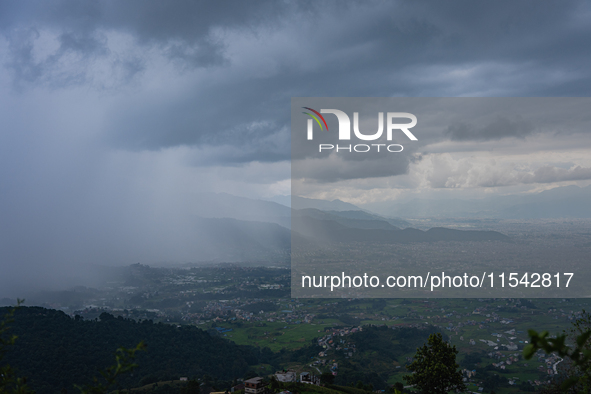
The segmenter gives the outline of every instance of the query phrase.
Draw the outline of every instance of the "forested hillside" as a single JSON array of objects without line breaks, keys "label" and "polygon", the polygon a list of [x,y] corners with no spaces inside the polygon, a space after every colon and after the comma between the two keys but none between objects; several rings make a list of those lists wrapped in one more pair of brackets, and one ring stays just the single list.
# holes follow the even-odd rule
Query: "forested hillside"
[{"label": "forested hillside", "polygon": [[[177,379],[181,376],[201,377],[205,374],[218,379],[230,380],[236,377],[240,377],[261,360],[273,360],[273,354],[269,350],[237,345],[221,338],[210,336],[207,332],[192,326],[178,327],[161,323],[155,324],[148,320],[139,322],[103,313],[99,320],[86,321],[78,317],[72,318],[60,311],[36,307],[21,307],[17,311],[9,333],[19,336],[16,343],[7,353],[4,360],[17,369],[19,375],[27,377],[30,386],[40,394],[59,391],[63,388],[70,390],[74,384],[88,384],[92,377],[97,375],[97,370],[113,364],[115,350],[121,346],[131,348],[141,341],[147,344],[147,350],[139,353],[136,361],[139,366],[133,373],[122,377],[120,381],[125,386],[136,386],[142,381]],[[0,317],[7,312],[9,308],[0,308]]]}]

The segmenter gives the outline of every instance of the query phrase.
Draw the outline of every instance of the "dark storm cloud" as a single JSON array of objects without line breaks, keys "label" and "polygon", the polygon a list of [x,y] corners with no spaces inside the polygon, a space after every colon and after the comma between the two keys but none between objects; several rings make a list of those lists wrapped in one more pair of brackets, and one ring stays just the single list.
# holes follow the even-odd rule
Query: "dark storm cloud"
[{"label": "dark storm cloud", "polygon": [[[114,82],[109,86],[119,86],[129,82],[146,68],[146,56],[142,54],[156,48],[162,51],[170,60],[178,63],[180,69],[218,66],[224,64],[224,42],[211,35],[214,28],[242,27],[248,28],[262,24],[270,25],[298,5],[257,1],[245,2],[132,1],[123,3],[112,1],[82,3],[68,0],[52,2],[35,1],[18,3],[3,3],[0,7],[0,29],[9,43],[9,56],[4,64],[12,73],[17,89],[26,83],[41,84],[56,88],[74,85],[91,84],[96,71],[91,68],[100,58],[109,64]],[[39,38],[39,31],[44,29],[52,33],[58,32],[59,46],[43,59],[35,58],[32,43]],[[104,34],[114,32],[132,35],[138,54],[114,53],[110,49]],[[101,88],[105,84],[94,84]]]},{"label": "dark storm cloud", "polygon": [[[563,39],[580,48],[584,42],[570,39],[580,33],[569,27],[573,9],[562,8],[551,11],[532,10],[524,6],[494,7],[484,10],[467,3],[455,11],[441,10],[442,14],[406,4],[387,6],[381,3],[372,3],[366,8],[351,2],[341,9],[330,3],[320,9],[313,23],[318,28],[311,33],[305,31],[308,14],[301,12],[281,16],[283,22],[302,20],[301,40],[297,49],[302,62],[289,63],[288,59],[276,59],[279,68],[272,74],[253,77],[246,74],[230,83],[201,84],[192,96],[178,98],[178,102],[152,103],[149,108],[138,102],[137,110],[123,114],[119,124],[130,125],[123,134],[117,128],[115,133],[118,143],[137,149],[152,149],[180,144],[234,144],[254,153],[238,156],[243,160],[250,160],[253,156],[263,161],[288,160],[288,145],[270,149],[256,144],[269,136],[285,130],[289,122],[288,103],[292,96],[385,96],[466,94],[495,94],[494,85],[487,81],[498,79],[499,95],[536,95],[538,90],[556,82],[535,80],[537,72],[541,78],[556,60],[540,50],[549,44],[558,46],[551,51],[574,59],[571,65],[561,60],[558,67],[566,73],[582,65],[579,50],[565,50]],[[532,80],[510,80],[496,64],[502,64],[532,74]],[[445,78],[437,75],[464,69],[472,75]],[[545,23],[556,28],[558,35],[546,40],[535,35],[548,36]],[[263,34],[281,34],[281,23],[274,22],[274,27]],[[528,51],[541,61],[534,67],[531,57],[523,57]],[[567,93],[571,95],[586,94],[582,90]],[[307,61],[314,61],[310,69],[305,68]],[[449,81],[458,81],[460,86],[453,86]],[[519,130],[522,134],[528,130],[525,126]],[[588,78],[572,73],[575,78]],[[133,124],[140,120],[142,128]]]},{"label": "dark storm cloud", "polygon": [[[33,83],[44,82],[53,87],[62,88],[69,85],[79,85],[87,82],[87,65],[97,57],[107,55],[108,51],[104,38],[97,34],[86,34],[82,32],[64,32],[58,36],[59,48],[49,56],[41,61],[35,59],[34,53],[34,41],[39,39],[40,33],[35,27],[28,28],[18,28],[8,34],[10,59],[4,64],[14,75],[16,85],[20,85],[24,82]],[[49,78],[58,67],[65,57],[72,54],[78,56],[82,66],[62,74],[60,78]]]},{"label": "dark storm cloud", "polygon": [[[257,1],[251,2],[195,2],[173,1],[87,2],[61,1],[4,3],[1,10],[3,31],[10,45],[10,58],[6,63],[17,81],[48,81],[51,85],[86,84],[92,71],[87,66],[102,57],[110,59],[111,50],[103,37],[110,31],[130,35],[139,49],[135,55],[122,54],[116,58],[118,82],[129,81],[149,67],[146,53],[155,48],[176,65],[178,74],[202,68],[228,73],[228,78],[217,78],[196,83],[193,91],[164,99],[134,100],[115,110],[109,118],[109,140],[116,146],[134,150],[153,149],[182,145],[233,146],[242,148],[243,154],[229,158],[230,162],[254,160],[271,161],[289,159],[289,146],[285,144],[269,148],[267,141],[278,133],[287,133],[289,98],[295,96],[357,96],[486,95],[587,95],[589,88],[589,52],[585,49],[590,38],[591,27],[585,17],[589,12],[589,4],[581,1],[549,3],[542,7],[530,2],[479,3],[464,1],[450,3],[363,2],[331,2],[317,3]],[[293,45],[293,53],[269,52],[276,66],[272,72],[241,68],[226,52],[235,36],[244,37],[244,45],[264,54],[262,46],[272,38]],[[32,54],[32,43],[43,28],[59,31],[59,46],[44,61],[36,60]],[[472,132],[459,126],[448,133],[452,139],[476,138],[481,140],[501,138],[505,126]],[[80,55],[79,66],[62,73],[52,72],[68,54]],[[527,134],[528,128],[516,128],[517,137]]]},{"label": "dark storm cloud", "polygon": [[62,45],[53,57],[59,57],[69,49],[80,54],[104,55],[106,48],[99,42],[102,31],[115,31],[131,34],[139,45],[147,49],[151,46],[163,47],[171,59],[178,58],[195,67],[209,66],[223,63],[223,42],[211,36],[212,28],[241,27],[255,27],[261,24],[272,24],[300,5],[307,7],[305,3],[294,4],[264,1],[234,2],[220,1],[214,2],[178,1],[163,2],[159,1],[139,1],[119,2],[113,1],[91,2],[79,2],[67,0],[53,2],[35,1],[12,3],[3,3],[0,7],[1,29],[13,45],[12,56],[33,63],[32,58],[24,59],[22,53],[30,49],[30,41],[20,39],[11,33],[20,29],[27,31],[42,28],[59,30]]},{"label": "dark storm cloud", "polygon": [[[61,28],[67,30],[91,32],[100,29],[119,29],[131,32],[142,42],[153,41],[166,41],[175,39],[192,41],[206,36],[212,27],[221,26],[238,26],[256,24],[275,20],[299,6],[285,2],[274,2],[253,0],[248,2],[236,1],[171,1],[163,2],[155,0],[118,2],[117,1],[82,2],[68,0],[48,2],[42,1],[3,2],[0,8],[3,31],[22,25],[37,25]],[[297,2],[304,7],[310,7],[304,2]]]},{"label": "dark storm cloud", "polygon": [[[263,80],[256,88],[249,83],[237,81],[235,84],[228,85],[205,82],[196,90],[172,99],[162,102],[151,97],[141,98],[123,107],[114,109],[108,122],[109,132],[108,139],[111,144],[133,150],[154,149],[182,145],[195,145],[212,147],[230,145],[240,149],[240,154],[227,157],[233,164],[239,157],[243,162],[257,159],[252,154],[258,155],[258,159],[264,161],[289,160],[289,97],[287,102],[279,102],[267,93],[273,92]],[[274,138],[279,132],[283,137]]]}]

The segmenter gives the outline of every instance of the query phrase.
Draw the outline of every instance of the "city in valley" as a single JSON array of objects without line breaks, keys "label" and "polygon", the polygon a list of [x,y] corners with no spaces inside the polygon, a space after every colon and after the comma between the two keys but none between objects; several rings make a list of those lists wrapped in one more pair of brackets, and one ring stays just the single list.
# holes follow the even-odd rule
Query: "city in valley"
[{"label": "city in valley", "polygon": [[[73,320],[98,324],[113,318],[122,322],[137,322],[157,326],[161,324],[175,328],[198,327],[214,339],[266,350],[266,359],[254,360],[239,372],[221,371],[206,382],[210,390],[243,389],[243,383],[259,376],[265,388],[274,376],[282,385],[298,381],[321,384],[320,377],[328,373],[334,377],[333,384],[369,390],[388,390],[405,375],[418,347],[422,346],[429,333],[441,332],[447,341],[458,349],[458,362],[468,389],[474,392],[514,392],[533,391],[552,382],[565,364],[561,357],[539,351],[531,360],[525,360],[522,351],[529,341],[528,329],[559,334],[585,315],[591,304],[586,298],[507,298],[482,296],[477,298],[433,298],[401,297],[388,299],[351,297],[337,298],[291,298],[291,269],[279,258],[274,266],[272,260],[231,263],[217,262],[152,266],[138,263],[123,267],[101,267],[103,285],[31,294],[24,306],[32,304],[59,311]],[[503,261],[520,254],[529,260],[497,266],[496,270],[556,270],[556,258],[567,251],[582,263],[591,246],[591,234],[587,221],[557,221],[540,226],[537,222],[504,223],[499,220],[485,225],[512,238],[512,242],[500,249],[496,241],[409,243],[395,246],[399,262],[408,263],[420,254],[425,262],[443,267],[453,259],[454,266],[444,268],[451,272],[488,264],[482,257]],[[175,384],[186,384],[188,371],[181,369],[162,377]],[[478,228],[483,222],[475,221],[468,223],[459,221],[446,226]],[[160,378],[153,378],[150,387],[159,387]],[[528,269],[526,263],[535,260],[539,263]],[[16,300],[3,299],[3,304],[11,304]],[[363,246],[349,245],[350,250]],[[379,248],[394,248],[383,244]],[[540,250],[554,251],[542,254]]]}]

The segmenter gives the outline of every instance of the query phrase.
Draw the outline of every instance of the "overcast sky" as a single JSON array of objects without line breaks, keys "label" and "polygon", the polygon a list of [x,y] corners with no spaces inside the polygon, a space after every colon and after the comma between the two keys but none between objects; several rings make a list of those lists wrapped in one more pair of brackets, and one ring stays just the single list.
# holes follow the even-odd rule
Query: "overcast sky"
[{"label": "overcast sky", "polygon": [[[300,96],[413,97],[588,96],[591,88],[591,3],[584,1],[409,2],[275,1],[99,1],[0,1],[0,288],[14,288],[40,271],[57,284],[54,268],[75,266],[85,263],[124,264],[189,258],[174,240],[181,233],[195,193],[203,191],[226,192],[243,196],[267,198],[290,193],[290,98]],[[337,185],[327,198],[339,198],[359,204],[451,190],[461,196],[530,191],[574,183],[583,186],[591,181],[590,140],[582,131],[558,144],[550,134],[541,135],[516,122],[510,135],[493,135],[485,128],[467,132],[468,125],[457,124],[421,153],[398,174]],[[492,143],[513,161],[497,161],[478,153]],[[515,140],[526,141],[536,152],[515,149]],[[497,173],[496,182],[477,174]]]}]

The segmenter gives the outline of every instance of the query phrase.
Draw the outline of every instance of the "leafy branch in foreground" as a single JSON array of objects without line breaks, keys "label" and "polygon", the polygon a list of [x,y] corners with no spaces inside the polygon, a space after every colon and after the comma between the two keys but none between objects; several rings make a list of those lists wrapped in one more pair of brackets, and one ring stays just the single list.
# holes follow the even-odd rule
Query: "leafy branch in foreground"
[{"label": "leafy branch in foreground", "polygon": [[[115,386],[117,386],[117,379],[120,375],[131,371],[138,366],[133,361],[136,355],[136,352],[144,350],[146,346],[142,341],[133,349],[129,349],[122,347],[118,348],[115,354],[116,362],[115,364],[99,372],[105,382],[99,382],[99,378],[95,377],[93,379],[93,384],[82,387],[80,386],[75,386],[84,394],[101,394],[108,393]],[[120,393],[120,388],[115,392]]]},{"label": "leafy branch in foreground", "polygon": [[573,324],[580,334],[575,336],[574,341],[576,346],[573,348],[566,344],[567,334],[560,335],[553,338],[548,337],[549,333],[546,331],[539,333],[534,330],[528,330],[528,334],[530,338],[530,344],[525,347],[523,351],[524,357],[527,360],[531,359],[538,350],[542,350],[549,354],[554,353],[563,358],[569,358],[576,370],[574,374],[566,379],[560,387],[564,390],[569,390],[577,385],[581,386],[575,391],[582,392],[591,393],[591,352],[588,341],[591,336],[591,329],[582,330],[581,321],[578,321]]}]

